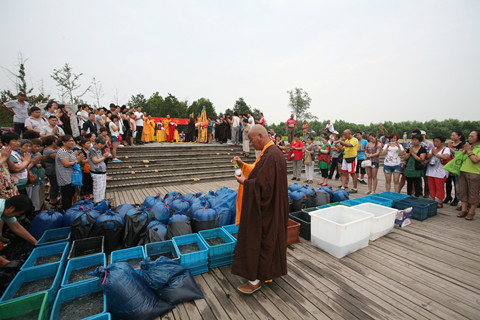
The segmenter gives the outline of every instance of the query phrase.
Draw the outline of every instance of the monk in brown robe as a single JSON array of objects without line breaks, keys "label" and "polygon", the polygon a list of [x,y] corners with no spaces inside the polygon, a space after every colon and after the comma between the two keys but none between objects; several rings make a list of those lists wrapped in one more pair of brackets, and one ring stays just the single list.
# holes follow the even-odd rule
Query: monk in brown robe
[{"label": "monk in brown robe", "polygon": [[237,214],[236,225],[240,224],[232,269],[233,274],[246,278],[248,281],[236,288],[243,293],[250,294],[261,288],[261,283],[287,274],[286,250],[287,226],[289,208],[287,175],[285,158],[281,151],[272,142],[265,128],[260,125],[255,125],[249,130],[248,135],[251,143],[255,149],[262,152],[253,165],[246,164],[238,157],[233,157],[243,173],[239,176],[235,176],[240,185],[237,197]]}]

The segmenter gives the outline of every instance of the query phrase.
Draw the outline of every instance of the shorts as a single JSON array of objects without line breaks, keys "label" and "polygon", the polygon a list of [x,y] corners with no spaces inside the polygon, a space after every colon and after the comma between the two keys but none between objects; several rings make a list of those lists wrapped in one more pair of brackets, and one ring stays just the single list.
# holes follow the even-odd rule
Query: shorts
[{"label": "shorts", "polygon": [[345,159],[342,160],[341,172],[349,173],[350,174],[355,174],[356,172],[357,160],[355,157],[355,160],[351,163],[347,163]]},{"label": "shorts", "polygon": [[365,174],[366,172],[366,168],[363,168],[361,165],[364,160],[365,159],[357,159],[357,163],[356,170],[357,173]]},{"label": "shorts", "polygon": [[111,140],[112,144],[114,142],[119,142],[119,141],[118,137],[114,136],[111,136]]},{"label": "shorts", "polygon": [[372,162],[371,167],[372,168],[377,168],[378,170],[379,167],[379,163],[377,162],[373,163],[375,162]]},{"label": "shorts", "polygon": [[384,166],[384,173],[388,174],[397,173],[402,173],[402,167],[401,165],[398,165],[394,166]]}]

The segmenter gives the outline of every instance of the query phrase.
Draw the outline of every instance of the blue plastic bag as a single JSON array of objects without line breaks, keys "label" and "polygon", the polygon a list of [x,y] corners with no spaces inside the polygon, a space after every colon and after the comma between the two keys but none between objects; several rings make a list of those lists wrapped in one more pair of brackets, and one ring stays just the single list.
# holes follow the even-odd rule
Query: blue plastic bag
[{"label": "blue plastic bag", "polygon": [[153,263],[149,257],[145,258],[141,263],[141,276],[145,279],[149,286],[152,290],[156,291],[165,287],[170,280],[173,277],[183,273],[185,270],[179,263],[168,258],[163,256],[161,256],[157,259]]},{"label": "blue plastic bag", "polygon": [[160,241],[162,241],[166,240],[167,230],[166,225],[159,221],[151,221],[147,227],[147,230],[153,229],[158,235],[160,239]]},{"label": "blue plastic bag", "polygon": [[161,195],[160,193],[155,196],[150,196],[146,197],[143,203],[143,206],[147,208],[151,208],[157,204],[157,203],[162,202],[163,204],[163,201],[161,197]]},{"label": "blue plastic bag", "polygon": [[309,195],[313,193],[314,191],[314,190],[304,187],[302,187],[302,188],[297,191],[299,191],[305,194],[305,195]]},{"label": "blue plastic bag", "polygon": [[289,191],[292,191],[293,192],[298,190],[302,188],[302,186],[300,184],[296,183],[293,184],[288,187]]},{"label": "blue plastic bag", "polygon": [[107,267],[98,267],[94,272],[90,272],[89,275],[99,277],[102,284],[102,289],[106,297],[107,303],[107,311],[111,313],[113,318],[124,319],[147,320],[156,318],[174,308],[174,306],[158,298],[150,288],[145,280],[137,274],[135,270],[126,262],[118,262],[112,264]]},{"label": "blue plastic bag", "polygon": [[37,214],[32,221],[31,226],[30,224],[29,232],[32,236],[38,240],[43,234],[46,230],[60,228],[63,226],[63,215],[59,212],[52,210],[46,210],[48,211],[43,211]]},{"label": "blue plastic bag", "polygon": [[181,195],[179,192],[173,191],[168,193],[165,196],[164,200],[168,199],[169,198],[174,200],[178,199]]},{"label": "blue plastic bag", "polygon": [[105,213],[110,207],[110,205],[109,201],[105,200],[103,200],[95,206],[94,210],[95,210],[101,213]]},{"label": "blue plastic bag", "polygon": [[163,300],[175,305],[181,303],[198,299],[205,299],[201,291],[198,287],[192,275],[191,274],[190,270],[185,270],[183,273],[173,277],[169,281],[165,287],[161,289],[156,291],[157,295]]},{"label": "blue plastic bag", "polygon": [[183,199],[177,199],[172,202],[171,209],[175,212],[187,213],[190,207],[190,203],[187,200]]},{"label": "blue plastic bag", "polygon": [[170,211],[168,207],[162,202],[157,202],[150,210],[152,217],[161,222],[166,225],[170,216]]},{"label": "blue plastic bag", "polygon": [[116,208],[115,212],[116,212],[123,217],[125,216],[128,211],[136,208],[133,205],[129,204],[123,204]]},{"label": "blue plastic bag", "polygon": [[210,204],[207,199],[203,198],[199,199],[194,200],[191,206],[189,211],[192,213],[193,213],[199,209],[208,208],[210,208]]},{"label": "blue plastic bag", "polygon": [[344,201],[349,199],[349,193],[345,190],[341,190],[341,189],[333,192],[333,202],[339,202]]},{"label": "blue plastic bag", "polygon": [[293,191],[295,192],[291,192],[290,197],[294,200],[299,200],[304,198],[305,196],[305,194],[303,192],[299,191]]},{"label": "blue plastic bag", "polygon": [[72,186],[83,186],[82,180],[83,178],[83,174],[81,169],[78,163],[75,163],[72,168]]}]

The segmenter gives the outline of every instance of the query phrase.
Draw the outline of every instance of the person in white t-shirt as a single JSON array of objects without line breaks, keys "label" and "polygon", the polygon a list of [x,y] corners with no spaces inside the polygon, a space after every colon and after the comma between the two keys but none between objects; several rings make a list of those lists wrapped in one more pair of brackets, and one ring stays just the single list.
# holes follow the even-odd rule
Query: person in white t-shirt
[{"label": "person in white t-shirt", "polygon": [[438,204],[437,205],[438,209],[443,207],[443,201],[445,197],[445,183],[448,176],[449,172],[442,168],[446,164],[451,157],[451,153],[449,148],[444,146],[445,141],[446,141],[445,137],[438,136],[433,139],[433,143],[434,147],[430,150],[427,156],[427,160],[429,160],[426,172],[426,176],[428,177],[428,182],[431,200],[437,200]]},{"label": "person in white t-shirt", "polygon": [[77,113],[78,122],[79,128],[82,128],[84,123],[88,120],[89,114],[89,109],[88,105],[84,104],[85,105],[81,105],[78,112]]},{"label": "person in white t-shirt", "polygon": [[325,131],[327,131],[327,133],[331,134],[335,132],[334,126],[333,123],[332,124],[330,120],[327,120],[327,125],[326,123]]},{"label": "person in white t-shirt", "polygon": [[139,145],[144,143],[141,141],[143,130],[143,126],[144,114],[142,111],[142,107],[138,105],[137,109],[138,110],[134,113],[135,117],[137,133],[136,134],[136,144]]},{"label": "person in white t-shirt", "polygon": [[239,138],[240,132],[240,119],[238,115],[238,112],[234,112],[233,114],[232,123],[232,142],[234,145],[238,145],[240,142]]},{"label": "person in white t-shirt", "polygon": [[383,148],[382,154],[385,156],[384,165],[385,185],[386,191],[390,191],[392,176],[393,174],[394,186],[395,192],[399,193],[400,189],[399,179],[403,171],[401,163],[402,163],[402,158],[404,151],[403,145],[398,142],[399,137],[397,133],[393,133],[388,136],[389,142]]}]

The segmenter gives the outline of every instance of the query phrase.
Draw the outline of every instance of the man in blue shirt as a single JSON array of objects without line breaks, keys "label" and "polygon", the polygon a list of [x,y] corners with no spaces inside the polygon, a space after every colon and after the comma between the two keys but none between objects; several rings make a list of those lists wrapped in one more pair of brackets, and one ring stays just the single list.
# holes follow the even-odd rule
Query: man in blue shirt
[{"label": "man in blue shirt", "polygon": [[[34,245],[38,242],[16,219],[17,216],[21,216],[23,214],[27,214],[31,211],[33,207],[32,202],[28,196],[24,195],[20,195],[5,199],[0,199],[0,217],[2,228],[4,221],[13,233],[29,242]],[[1,267],[9,263],[10,261],[0,256],[0,267]]]},{"label": "man in blue shirt", "polygon": [[361,166],[362,163],[365,159],[365,152],[368,142],[365,138],[364,140],[361,132],[356,132],[356,137],[358,141],[357,162],[357,167],[356,169],[357,177],[360,172],[360,175],[358,179],[359,183],[363,184],[367,184],[364,178],[366,171],[366,169]]}]

